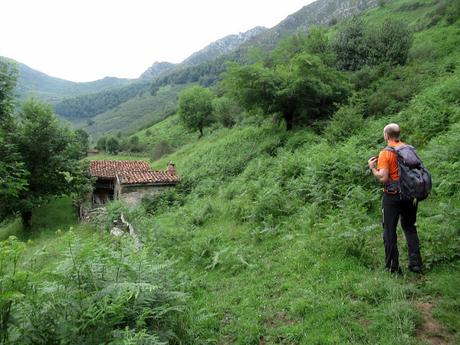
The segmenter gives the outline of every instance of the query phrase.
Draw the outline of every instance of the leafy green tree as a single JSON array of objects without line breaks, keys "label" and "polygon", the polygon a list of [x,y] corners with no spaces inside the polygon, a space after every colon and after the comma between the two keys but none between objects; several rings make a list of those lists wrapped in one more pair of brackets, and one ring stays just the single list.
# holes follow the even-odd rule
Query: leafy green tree
[{"label": "leafy green tree", "polygon": [[140,141],[139,137],[137,135],[133,135],[135,136],[130,137],[129,142],[129,150],[132,152],[142,152],[143,148],[143,146]]},{"label": "leafy green tree", "polygon": [[[332,65],[334,61],[334,55],[331,44],[324,28],[318,27],[313,27],[309,29],[308,34],[302,33],[297,33],[282,40],[274,50],[268,60],[267,66],[283,64],[288,64],[293,57],[302,53],[309,53],[321,57],[324,62],[328,65]],[[261,62],[263,59],[259,59]]]},{"label": "leafy green tree", "polygon": [[17,147],[13,141],[16,130],[16,125],[12,116],[14,108],[13,103],[13,92],[16,81],[16,71],[14,66],[6,60],[0,59],[0,220],[7,215],[4,205],[7,205],[11,198],[17,198],[22,191],[26,189],[27,185],[27,172]]},{"label": "leafy green tree", "polygon": [[334,45],[334,49],[337,58],[336,61],[338,68],[344,70],[358,70],[366,66],[375,66],[384,63],[391,65],[405,64],[412,41],[412,35],[406,23],[399,20],[388,19],[380,25],[376,26],[371,26],[362,19],[354,17],[338,34]]},{"label": "leafy green tree", "polygon": [[86,193],[90,187],[89,180],[86,176],[87,166],[80,162],[75,154],[78,150],[78,145],[73,134],[68,128],[61,125],[49,106],[34,100],[29,100],[24,104],[19,116],[19,121],[13,142],[16,146],[27,173],[26,184],[27,188],[23,189],[15,195],[10,195],[6,203],[2,203],[0,213],[7,214],[20,213],[23,223],[27,228],[31,227],[33,209],[44,204],[53,198],[64,195],[80,195]]},{"label": "leafy green tree", "polygon": [[106,151],[111,154],[117,154],[120,150],[120,142],[115,137],[111,137],[107,140],[106,145]]},{"label": "leafy green tree", "polygon": [[304,122],[327,116],[335,110],[336,104],[344,100],[349,93],[349,86],[341,73],[325,65],[320,58],[306,53],[302,53],[293,58],[289,64],[276,66],[272,68],[266,67],[259,63],[246,66],[231,65],[225,80],[229,93],[238,101],[241,106],[249,111],[262,111],[267,115],[281,114],[286,122],[287,130],[291,130],[295,123]]},{"label": "leafy green tree", "polygon": [[[277,46],[273,51],[268,58],[268,61],[264,64],[268,66],[282,64],[287,64],[294,56],[306,51],[308,36],[307,34],[300,32],[287,37],[281,40]],[[262,57],[259,61],[263,61]]]},{"label": "leafy green tree", "polygon": [[328,66],[333,66],[335,63],[335,55],[333,51],[331,42],[326,34],[326,29],[319,27],[314,27],[309,30],[306,42],[306,52],[315,55],[319,56]]},{"label": "leafy green tree", "polygon": [[104,136],[99,138],[96,145],[96,149],[103,151],[107,150],[106,149],[107,138]]},{"label": "leafy green tree", "polygon": [[204,128],[212,124],[215,120],[213,116],[213,110],[212,103],[214,96],[210,90],[199,86],[194,86],[185,90],[180,94],[179,101],[179,112],[180,118],[184,125],[191,130],[198,130],[200,133],[200,137],[202,137]]},{"label": "leafy green tree", "polygon": [[3,126],[11,122],[11,118],[14,108],[13,102],[14,98],[13,91],[16,85],[17,71],[14,65],[6,59],[0,58],[0,122]]},{"label": "leafy green tree", "polygon": [[372,34],[371,38],[369,40],[369,44],[372,50],[372,54],[370,63],[374,65],[384,63],[388,63],[391,65],[404,65],[406,62],[410,48],[412,44],[412,34],[407,24],[399,20],[387,19],[383,24],[371,30]]},{"label": "leafy green tree", "polygon": [[77,129],[75,132],[75,138],[77,142],[78,146],[78,148],[77,146],[79,158],[81,158],[85,157],[89,148],[89,135],[85,130],[81,129]]},{"label": "leafy green tree", "polygon": [[237,117],[241,111],[239,107],[234,101],[227,97],[221,97],[214,99],[212,103],[213,109],[214,115],[215,113],[216,118],[224,127],[229,128],[233,127],[237,121]]},{"label": "leafy green tree", "polygon": [[366,65],[369,57],[373,55],[370,47],[368,43],[367,26],[363,19],[355,16],[338,34],[333,47],[337,57],[337,68],[344,70],[357,70]]}]

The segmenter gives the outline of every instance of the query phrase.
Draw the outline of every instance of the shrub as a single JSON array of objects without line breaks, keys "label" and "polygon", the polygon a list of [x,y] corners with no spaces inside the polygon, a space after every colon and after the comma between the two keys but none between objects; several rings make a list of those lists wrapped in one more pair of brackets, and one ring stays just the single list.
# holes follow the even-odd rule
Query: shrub
[{"label": "shrub", "polygon": [[156,263],[148,248],[135,249],[130,239],[122,239],[113,243],[103,236],[97,235],[83,241],[70,232],[61,238],[62,243],[67,249],[57,268],[51,272],[39,271],[34,266],[28,276],[32,278],[30,283],[33,287],[27,295],[23,295],[21,304],[16,306],[14,313],[16,321],[11,327],[11,343],[32,344],[77,344],[94,345],[103,343],[112,344],[124,344],[134,339],[145,341],[149,339],[149,344],[177,343],[184,339],[183,307],[186,297],[174,289],[174,282],[165,277],[172,277],[169,272],[168,265]]},{"label": "shrub", "polygon": [[412,35],[405,22],[389,19],[378,26],[371,26],[358,17],[355,17],[339,32],[333,47],[337,57],[337,68],[345,70],[358,70],[366,66],[375,66],[384,63],[388,63],[391,65],[405,64],[412,41]]},{"label": "shrub", "polygon": [[235,103],[230,99],[226,97],[221,97],[213,100],[212,104],[214,113],[217,119],[224,127],[229,128],[233,127],[237,123],[238,117],[241,112],[241,110],[236,103]]},{"label": "shrub", "polygon": [[413,100],[408,108],[401,113],[402,122],[404,131],[410,136],[410,142],[417,146],[425,145],[433,137],[448,131],[451,124],[459,119],[460,115],[460,110],[456,103],[456,98],[460,89],[460,78],[456,76],[445,80],[441,83],[419,95]]},{"label": "shrub", "polygon": [[335,143],[343,140],[355,134],[359,133],[364,124],[363,114],[364,104],[360,99],[354,98],[349,105],[342,106],[332,117],[327,126],[324,134],[326,139],[331,143]]}]

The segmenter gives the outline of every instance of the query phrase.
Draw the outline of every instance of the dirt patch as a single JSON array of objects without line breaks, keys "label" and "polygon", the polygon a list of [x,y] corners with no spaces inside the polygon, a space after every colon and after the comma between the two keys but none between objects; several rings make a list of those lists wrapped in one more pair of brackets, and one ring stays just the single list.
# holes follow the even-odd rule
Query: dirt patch
[{"label": "dirt patch", "polygon": [[271,316],[266,318],[265,321],[265,326],[268,328],[276,328],[281,326],[286,325],[294,324],[296,322],[294,320],[290,319],[287,314],[283,312],[279,312]]},{"label": "dirt patch", "polygon": [[362,318],[359,319],[359,320],[362,325],[366,328],[368,328],[370,326],[371,322],[370,320]]},{"label": "dirt patch", "polygon": [[432,309],[434,308],[434,304],[430,302],[416,302],[415,304],[421,314],[422,319],[422,323],[417,329],[416,338],[421,342],[433,345],[448,345],[453,344],[453,336],[446,327],[432,317]]}]

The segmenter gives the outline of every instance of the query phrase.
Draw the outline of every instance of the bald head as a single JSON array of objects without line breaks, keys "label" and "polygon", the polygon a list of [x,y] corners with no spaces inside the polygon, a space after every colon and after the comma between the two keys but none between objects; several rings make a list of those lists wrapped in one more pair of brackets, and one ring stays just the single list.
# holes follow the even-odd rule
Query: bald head
[{"label": "bald head", "polygon": [[385,140],[391,140],[389,139],[395,140],[399,140],[400,138],[400,128],[398,124],[392,123],[385,126],[384,131],[384,136]]}]

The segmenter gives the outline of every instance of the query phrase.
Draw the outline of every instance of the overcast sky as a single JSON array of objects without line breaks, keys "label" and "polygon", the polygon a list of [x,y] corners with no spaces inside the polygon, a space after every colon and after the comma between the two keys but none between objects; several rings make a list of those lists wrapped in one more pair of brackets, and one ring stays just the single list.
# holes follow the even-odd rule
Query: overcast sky
[{"label": "overcast sky", "polygon": [[290,14],[295,12],[314,0],[152,0],[0,0],[0,55],[9,57],[55,77],[76,81],[89,81],[109,76],[136,78],[155,61],[180,62],[193,53],[214,41],[228,35],[246,31],[256,26],[273,27]]}]

